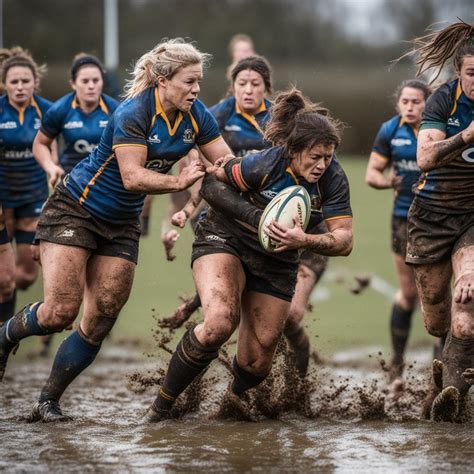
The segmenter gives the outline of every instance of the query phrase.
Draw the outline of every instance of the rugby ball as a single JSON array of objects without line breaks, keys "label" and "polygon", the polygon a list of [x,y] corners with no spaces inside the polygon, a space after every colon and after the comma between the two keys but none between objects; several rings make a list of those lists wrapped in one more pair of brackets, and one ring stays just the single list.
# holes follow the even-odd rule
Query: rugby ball
[{"label": "rugby ball", "polygon": [[263,248],[268,252],[272,252],[277,248],[278,244],[274,243],[266,233],[265,230],[273,219],[278,223],[289,228],[293,228],[295,217],[305,231],[311,215],[311,204],[310,197],[306,189],[301,186],[296,185],[285,188],[272,199],[266,207],[261,217],[258,230],[259,240]]}]

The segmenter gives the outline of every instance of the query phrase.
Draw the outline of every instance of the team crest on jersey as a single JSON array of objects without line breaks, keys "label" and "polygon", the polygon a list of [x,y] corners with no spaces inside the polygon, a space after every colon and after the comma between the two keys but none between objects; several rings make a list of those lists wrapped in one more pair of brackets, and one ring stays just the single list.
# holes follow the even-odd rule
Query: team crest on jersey
[{"label": "team crest on jersey", "polygon": [[320,211],[321,209],[321,200],[320,196],[316,195],[311,195],[311,207],[312,211]]},{"label": "team crest on jersey", "polygon": [[194,137],[193,130],[191,129],[185,129],[184,133],[183,134],[183,142],[189,144],[194,143]]},{"label": "team crest on jersey", "polygon": [[154,135],[150,136],[147,140],[148,142],[153,144],[157,144],[161,143],[161,141],[156,133]]}]

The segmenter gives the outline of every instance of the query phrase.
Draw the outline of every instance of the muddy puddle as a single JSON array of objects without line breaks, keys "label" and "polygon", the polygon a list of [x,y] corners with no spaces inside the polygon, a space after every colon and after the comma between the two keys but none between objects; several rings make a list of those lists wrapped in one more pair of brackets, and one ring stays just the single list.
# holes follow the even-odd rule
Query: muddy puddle
[{"label": "muddy puddle", "polygon": [[421,401],[428,387],[430,348],[409,353],[405,389],[396,401],[387,389],[383,359],[377,348],[364,348],[336,353],[322,365],[311,364],[309,382],[303,386],[292,378],[281,354],[275,373],[260,390],[249,395],[246,402],[256,422],[212,420],[209,415],[217,411],[230,378],[225,358],[214,363],[200,382],[195,384],[176,409],[177,418],[154,425],[142,425],[139,418],[153,398],[161,371],[169,355],[160,351],[160,357],[145,357],[136,347],[108,345],[96,362],[66,393],[62,402],[63,410],[75,417],[75,422],[59,424],[28,424],[22,419],[30,410],[49,371],[50,361],[14,362],[9,366],[4,384],[0,386],[0,470],[8,472],[202,472],[271,471],[299,472],[315,470],[404,472],[409,471],[471,471],[474,452],[473,422],[463,424],[431,423],[420,418]]}]

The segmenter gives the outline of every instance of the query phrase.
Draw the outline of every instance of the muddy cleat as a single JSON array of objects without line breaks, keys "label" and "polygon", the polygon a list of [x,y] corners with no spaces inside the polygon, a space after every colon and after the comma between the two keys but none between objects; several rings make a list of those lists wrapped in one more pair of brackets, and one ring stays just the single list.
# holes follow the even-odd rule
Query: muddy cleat
[{"label": "muddy cleat", "polygon": [[470,385],[474,385],[474,368],[469,368],[465,370],[462,375],[465,381]]},{"label": "muddy cleat", "polygon": [[34,406],[32,411],[28,419],[29,422],[36,422],[41,421],[46,423],[53,422],[61,422],[72,421],[73,419],[71,416],[63,414],[60,407],[59,402],[55,400],[46,400],[42,402],[37,402]]},{"label": "muddy cleat", "polygon": [[432,374],[431,385],[429,390],[423,402],[422,409],[422,418],[427,420],[431,419],[431,410],[433,403],[435,399],[440,393],[442,389],[443,365],[442,361],[437,359],[433,359],[432,364]]},{"label": "muddy cleat", "polygon": [[156,423],[172,418],[171,410],[158,409],[152,404],[141,419],[142,423]]},{"label": "muddy cleat", "polygon": [[451,422],[455,422],[459,414],[460,396],[459,390],[452,386],[450,386],[443,389],[441,393],[436,397],[431,408],[431,420],[438,422],[442,421]]},{"label": "muddy cleat", "polygon": [[0,327],[0,382],[2,381],[6,368],[8,358],[11,353],[15,354],[18,348],[18,343],[12,343],[7,337],[7,329],[8,325],[4,323],[4,325]]},{"label": "muddy cleat", "polygon": [[398,379],[401,379],[403,374],[404,366],[405,365],[403,361],[396,360],[392,360],[391,364],[390,365],[388,373],[389,377],[389,383],[391,383]]},{"label": "muddy cleat", "polygon": [[435,359],[432,362],[432,374],[433,382],[436,388],[440,391],[442,390],[442,385],[443,385],[442,381],[443,373],[443,364],[441,360]]},{"label": "muddy cleat", "polygon": [[217,411],[217,412],[212,415],[210,419],[221,420],[247,421],[254,422],[255,419],[250,412],[244,405],[241,399],[234,393],[230,390],[228,390],[225,395],[221,405]]}]

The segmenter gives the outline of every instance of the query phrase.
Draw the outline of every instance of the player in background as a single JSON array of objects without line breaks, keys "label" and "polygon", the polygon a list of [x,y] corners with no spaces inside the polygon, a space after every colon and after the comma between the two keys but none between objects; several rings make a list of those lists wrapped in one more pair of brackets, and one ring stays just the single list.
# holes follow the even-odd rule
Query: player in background
[{"label": "player in background", "polygon": [[391,245],[399,286],[392,308],[390,323],[390,331],[392,347],[392,357],[389,373],[389,382],[400,381],[404,366],[404,354],[410,331],[412,315],[418,303],[418,296],[412,267],[405,263],[407,240],[407,219],[408,211],[414,197],[412,187],[419,179],[421,172],[417,166],[416,157],[417,140],[422,114],[431,91],[427,84],[419,80],[406,80],[401,83],[395,94],[397,114],[381,125],[375,140],[366,171],[366,181],[369,186],[379,190],[390,189],[394,191],[391,224]]},{"label": "player in background", "polygon": [[[43,116],[52,104],[36,94],[42,77],[46,70],[46,66],[38,66],[28,51],[18,47],[0,50],[0,80],[6,95],[0,96],[0,204],[3,208],[3,218],[10,240],[15,241],[15,288],[24,291],[35,282],[38,274],[38,265],[34,260],[30,247],[33,242],[36,228],[42,207],[48,196],[48,186],[46,174],[36,162],[32,149],[32,145]],[[16,289],[0,304],[0,322],[5,322],[13,316],[15,309]],[[52,144],[52,154],[56,153],[55,145]]]}]

